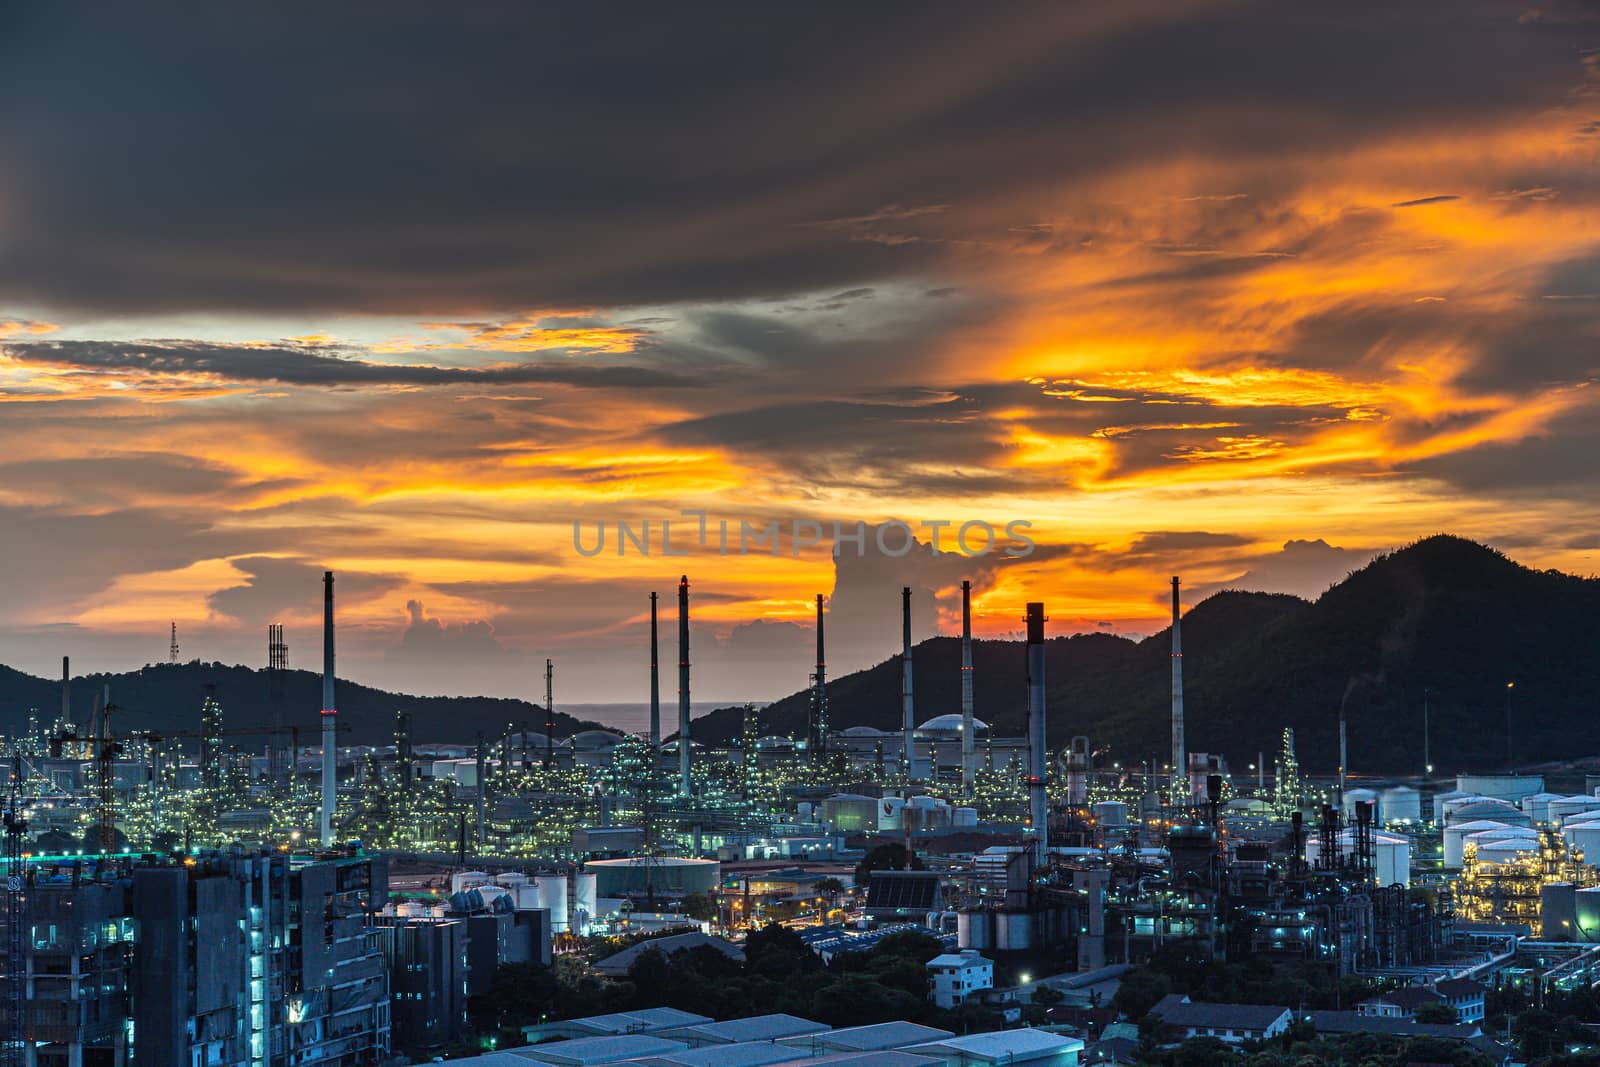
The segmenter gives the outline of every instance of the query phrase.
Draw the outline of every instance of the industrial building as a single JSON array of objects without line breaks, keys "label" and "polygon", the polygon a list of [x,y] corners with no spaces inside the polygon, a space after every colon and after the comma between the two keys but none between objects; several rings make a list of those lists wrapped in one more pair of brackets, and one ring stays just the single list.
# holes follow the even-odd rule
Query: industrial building
[{"label": "industrial building", "polygon": [[28,1004],[20,1037],[27,1066],[192,1062],[252,1067],[282,1062],[351,1065],[370,1063],[388,1051],[390,1040],[388,984],[384,959],[370,938],[375,907],[386,894],[383,861],[360,855],[296,859],[282,853],[207,853],[178,862],[126,857],[30,863],[21,873],[23,937],[3,937],[5,973],[26,975]]}]

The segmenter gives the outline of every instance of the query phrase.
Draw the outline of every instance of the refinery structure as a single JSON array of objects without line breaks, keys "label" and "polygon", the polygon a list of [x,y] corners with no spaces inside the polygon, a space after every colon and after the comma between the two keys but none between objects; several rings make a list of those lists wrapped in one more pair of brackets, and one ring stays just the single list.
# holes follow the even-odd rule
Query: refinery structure
[{"label": "refinery structure", "polygon": [[[546,964],[597,939],[690,933],[731,945],[771,921],[795,926],[825,955],[871,944],[886,931],[919,929],[946,945],[937,990],[982,967],[996,987],[1051,963],[1067,974],[1119,974],[1174,946],[1208,960],[1282,962],[1424,988],[1518,974],[1528,945],[1559,957],[1534,980],[1566,988],[1596,972],[1600,913],[1600,781],[1557,795],[1539,774],[1367,780],[1342,765],[1325,782],[1305,775],[1289,728],[1278,751],[1239,774],[1221,757],[1186,746],[1180,579],[1172,578],[1170,753],[1132,764],[1106,759],[1087,736],[1051,736],[1046,720],[1072,722],[1072,710],[1047,708],[1045,604],[1029,602],[1016,616],[1026,635],[1016,683],[1027,692],[1023,735],[995,736],[974,699],[970,582],[961,582],[960,708],[927,715],[913,686],[912,589],[900,592],[901,682],[897,729],[840,724],[829,708],[824,597],[818,596],[806,726],[793,737],[766,732],[753,704],[733,742],[696,739],[691,714],[691,582],[677,584],[677,729],[662,724],[657,593],[649,592],[649,635],[640,637],[641,689],[648,685],[649,729],[636,735],[593,729],[555,736],[554,662],[544,664],[544,724],[508,724],[498,736],[419,740],[411,712],[396,707],[391,745],[350,745],[339,734],[334,574],[324,575],[321,707],[288,710],[279,724],[231,723],[224,691],[197,694],[194,730],[152,732],[103,691],[87,724],[72,719],[70,664],[63,663],[61,712],[7,741],[5,995],[0,1064],[366,1064],[421,1056],[462,1036],[466,1002],[506,963]],[[287,665],[281,626],[269,626],[269,680]]]}]

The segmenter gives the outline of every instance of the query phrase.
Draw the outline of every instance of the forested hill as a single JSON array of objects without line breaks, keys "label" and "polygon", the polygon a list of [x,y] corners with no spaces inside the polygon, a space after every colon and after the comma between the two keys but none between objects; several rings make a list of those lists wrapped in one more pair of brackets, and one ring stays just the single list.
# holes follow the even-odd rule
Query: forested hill
[{"label": "forested hill", "polygon": [[[317,673],[301,670],[285,671],[282,701],[273,700],[266,671],[214,663],[157,664],[126,673],[81,675],[71,682],[74,721],[88,724],[98,695],[109,682],[112,702],[120,709],[113,729],[197,730],[206,685],[215,684],[226,727],[299,726],[302,744],[317,744],[320,730],[321,678]],[[414,740],[470,743],[480,729],[492,740],[499,738],[509,723],[543,731],[545,719],[543,708],[521,700],[484,697],[421,697],[387,692],[340,679],[337,692],[343,743],[390,743],[397,710],[412,712]],[[9,735],[25,727],[30,712],[37,708],[42,723],[53,721],[60,709],[60,683],[0,666],[0,728]],[[576,730],[598,727],[558,712],[555,719],[558,738]],[[239,748],[260,748],[261,739],[242,737]]]},{"label": "forested hill", "polygon": [[[1187,739],[1192,751],[1223,751],[1239,771],[1263,752],[1271,763],[1286,725],[1295,727],[1301,763],[1316,771],[1335,769],[1338,707],[1348,691],[1350,765],[1355,773],[1404,773],[1422,770],[1422,693],[1431,690],[1431,760],[1439,771],[1500,769],[1506,764],[1508,682],[1516,764],[1600,754],[1600,580],[1531,570],[1480,544],[1438,535],[1377,559],[1311,602],[1280,595],[1221,591],[1193,608],[1184,618]],[[1080,733],[1124,763],[1166,754],[1169,746],[1170,634],[1164,631],[1143,642],[1096,634],[1051,639],[1047,651],[1049,730],[1053,749]],[[976,713],[1002,735],[1020,735],[1025,721],[1025,652],[1021,642],[977,641],[974,648]],[[830,716],[834,729],[859,724],[898,729],[900,721],[900,656],[829,683]],[[918,720],[959,710],[959,639],[935,637],[916,646],[913,668]],[[809,698],[803,691],[777,702],[763,713],[762,731],[804,735]],[[739,711],[727,708],[703,719],[697,736],[736,737]]]}]

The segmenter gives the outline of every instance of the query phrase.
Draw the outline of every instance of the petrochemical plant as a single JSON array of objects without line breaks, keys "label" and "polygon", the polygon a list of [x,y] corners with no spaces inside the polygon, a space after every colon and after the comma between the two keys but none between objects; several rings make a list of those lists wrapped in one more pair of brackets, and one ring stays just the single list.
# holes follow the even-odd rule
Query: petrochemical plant
[{"label": "petrochemical plant", "polygon": [[[816,597],[816,657],[803,736],[766,734],[752,705],[733,744],[696,741],[690,715],[690,583],[677,586],[678,714],[672,735],[662,729],[656,594],[650,593],[648,732],[554,731],[552,663],[545,666],[545,727],[422,743],[410,712],[396,708],[392,745],[341,744],[335,671],[334,574],[325,574],[322,704],[301,728],[230,723],[225,692],[197,693],[194,731],[145,730],[104,691],[89,722],[74,722],[65,662],[60,714],[7,741],[5,995],[0,1061],[21,1064],[356,1064],[410,1061],[461,1037],[465,1005],[506,962],[548,963],[597,939],[675,932],[734,943],[771,921],[793,926],[823,956],[862,949],[894,930],[920,929],[945,943],[930,987],[938,997],[978,995],[964,969],[987,965],[987,996],[1025,995],[1031,974],[1116,976],[1175,946],[1204,959],[1290,961],[1436,991],[1449,983],[1529,982],[1562,990],[1592,983],[1600,955],[1600,780],[1555,795],[1540,774],[1368,780],[1340,768],[1324,782],[1303,774],[1290,728],[1275,756],[1233,775],[1223,757],[1186,747],[1180,581],[1171,581],[1171,748],[1165,759],[1127,765],[1098,758],[1091,738],[1047,736],[1044,604],[1025,605],[1027,728],[1021,737],[994,736],[974,705],[970,583],[962,582],[960,709],[920,718],[913,683],[912,590],[901,591],[902,675],[899,729],[836,725],[829,713],[824,597]],[[1081,1043],[1054,1046],[1039,1062],[1077,1063]],[[283,668],[282,628],[270,627],[269,667]]]}]

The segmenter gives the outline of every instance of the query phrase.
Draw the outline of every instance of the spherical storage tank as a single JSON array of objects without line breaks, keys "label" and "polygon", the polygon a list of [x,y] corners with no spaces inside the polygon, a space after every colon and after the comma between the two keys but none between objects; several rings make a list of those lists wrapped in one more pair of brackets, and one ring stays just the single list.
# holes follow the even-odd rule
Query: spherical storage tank
[{"label": "spherical storage tank", "polygon": [[1421,822],[1421,795],[1418,790],[1407,786],[1397,786],[1383,790],[1380,794],[1380,803],[1384,824],[1408,824]]},{"label": "spherical storage tank", "polygon": [[671,895],[710,892],[720,883],[720,863],[714,860],[686,858],[631,857],[622,859],[588,861],[584,866],[584,873],[596,875],[596,897],[621,897],[642,895],[649,891]]}]

